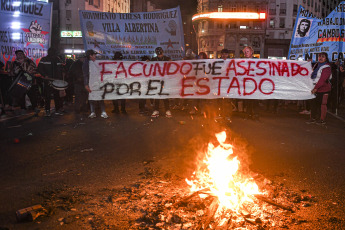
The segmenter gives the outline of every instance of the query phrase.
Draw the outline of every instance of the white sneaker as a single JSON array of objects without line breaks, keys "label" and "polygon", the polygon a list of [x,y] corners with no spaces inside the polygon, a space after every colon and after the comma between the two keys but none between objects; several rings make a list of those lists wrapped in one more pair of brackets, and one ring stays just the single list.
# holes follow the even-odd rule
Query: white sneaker
[{"label": "white sneaker", "polygon": [[170,110],[167,110],[166,112],[166,116],[167,118],[171,118],[172,116],[172,114]]},{"label": "white sneaker", "polygon": [[87,117],[90,118],[95,118],[96,116],[95,112],[93,112]]},{"label": "white sneaker", "polygon": [[107,119],[108,117],[108,116],[106,112],[102,112],[101,115],[102,118]]},{"label": "white sneaker", "polygon": [[159,112],[160,111],[157,110],[153,111],[153,112],[151,116],[153,118],[159,117]]}]

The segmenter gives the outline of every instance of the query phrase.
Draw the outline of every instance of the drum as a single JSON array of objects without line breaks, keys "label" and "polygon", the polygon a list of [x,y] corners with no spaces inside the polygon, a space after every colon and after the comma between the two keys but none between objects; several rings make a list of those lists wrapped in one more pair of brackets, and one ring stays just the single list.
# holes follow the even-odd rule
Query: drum
[{"label": "drum", "polygon": [[64,90],[68,88],[68,83],[66,81],[60,80],[55,80],[51,82],[51,86],[55,89],[60,90]]},{"label": "drum", "polygon": [[12,97],[19,98],[23,97],[28,91],[31,87],[32,85],[33,77],[29,74],[25,72],[20,72],[14,81],[9,89],[9,92]]}]

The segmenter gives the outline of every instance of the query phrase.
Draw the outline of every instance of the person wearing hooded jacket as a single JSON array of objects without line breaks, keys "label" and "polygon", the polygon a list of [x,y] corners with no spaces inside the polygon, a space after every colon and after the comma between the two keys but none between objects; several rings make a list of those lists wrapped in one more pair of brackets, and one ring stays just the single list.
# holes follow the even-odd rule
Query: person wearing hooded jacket
[{"label": "person wearing hooded jacket", "polygon": [[308,124],[313,123],[324,125],[327,112],[327,102],[329,94],[331,90],[331,85],[330,80],[332,77],[332,71],[331,66],[329,62],[327,53],[323,52],[318,55],[318,62],[313,71],[311,76],[312,82],[313,80],[314,87],[310,93],[315,94],[316,97],[311,101],[311,116],[309,121],[307,122]]}]

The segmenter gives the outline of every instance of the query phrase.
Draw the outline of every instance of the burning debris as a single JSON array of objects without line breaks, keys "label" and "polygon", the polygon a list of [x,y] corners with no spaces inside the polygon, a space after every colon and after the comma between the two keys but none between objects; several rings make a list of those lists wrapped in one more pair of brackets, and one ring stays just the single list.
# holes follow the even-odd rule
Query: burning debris
[{"label": "burning debris", "polygon": [[[198,229],[281,229],[303,224],[308,221],[298,216],[294,211],[312,206],[317,202],[315,198],[304,191],[297,193],[286,189],[283,184],[276,184],[259,175],[251,176],[245,165],[241,165],[241,156],[235,154],[237,149],[225,142],[226,138],[225,133],[217,134],[218,144],[210,144],[202,159],[197,165],[197,169],[190,180],[185,180],[171,173],[163,173],[151,164],[143,163],[145,168],[140,180],[130,186],[118,189],[104,189],[95,194],[89,194],[76,188],[43,194],[47,201],[42,203],[57,220],[59,224],[68,224],[79,228],[106,229]],[[44,222],[44,218],[37,220]]]}]

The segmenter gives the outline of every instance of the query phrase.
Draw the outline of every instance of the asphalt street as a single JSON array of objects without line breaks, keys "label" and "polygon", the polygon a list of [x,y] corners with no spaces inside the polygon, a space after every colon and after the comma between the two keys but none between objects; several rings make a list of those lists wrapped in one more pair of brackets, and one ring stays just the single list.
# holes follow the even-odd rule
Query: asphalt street
[{"label": "asphalt street", "polygon": [[227,130],[228,140],[237,146],[236,150],[246,152],[243,164],[247,164],[252,172],[260,175],[276,183],[280,183],[292,190],[301,191],[317,198],[317,203],[310,207],[298,210],[297,214],[308,221],[292,229],[345,229],[345,166],[345,125],[344,120],[331,115],[327,116],[327,126],[311,125],[306,124],[308,116],[299,114],[295,105],[280,108],[278,114],[260,111],[260,120],[249,120],[240,115],[234,113],[230,120],[218,120],[200,115],[192,116],[182,111],[173,111],[173,118],[160,117],[156,119],[138,115],[137,104],[132,102],[127,107],[128,115],[121,114],[117,115],[111,114],[111,105],[107,104],[109,119],[104,119],[99,116],[93,119],[76,120],[71,106],[67,107],[67,113],[63,116],[53,116],[47,119],[41,112],[40,117],[35,117],[30,114],[3,119],[0,123],[0,179],[1,183],[0,202],[0,229],[76,229],[76,225],[59,225],[59,211],[39,222],[20,223],[16,221],[15,212],[20,209],[42,203],[44,199],[40,194],[44,192],[78,187],[94,195],[102,189],[112,189],[129,185],[137,181],[147,165],[175,175],[180,178],[188,178],[194,170],[198,154],[218,131]]}]

